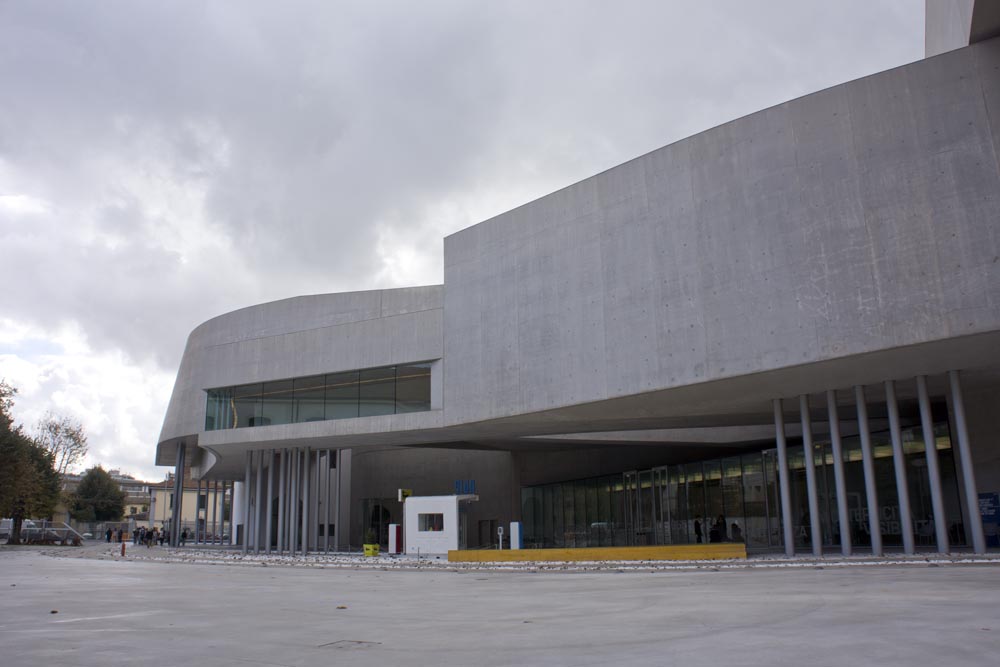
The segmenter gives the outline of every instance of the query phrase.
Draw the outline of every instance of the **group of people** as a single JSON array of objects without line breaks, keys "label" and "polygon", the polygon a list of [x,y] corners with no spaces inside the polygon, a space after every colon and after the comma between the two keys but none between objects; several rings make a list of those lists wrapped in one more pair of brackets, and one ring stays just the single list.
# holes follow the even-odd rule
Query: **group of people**
[{"label": "group of people", "polygon": [[[724,515],[719,515],[715,522],[710,524],[708,538],[709,543],[734,542],[743,542],[742,530],[736,522],[733,522],[727,531],[727,523]],[[703,543],[703,521],[700,515],[695,518],[694,525],[694,531],[697,544]]]},{"label": "group of people", "polygon": [[[169,542],[169,538],[165,530],[162,531],[157,528],[136,527],[132,532],[132,543],[135,545],[144,545],[148,548],[155,544],[162,546],[165,540]],[[124,542],[127,538],[127,531],[121,528],[113,529],[108,527],[105,533],[106,542],[111,543],[117,543]],[[185,529],[182,534],[181,545],[187,537],[187,532]]]}]

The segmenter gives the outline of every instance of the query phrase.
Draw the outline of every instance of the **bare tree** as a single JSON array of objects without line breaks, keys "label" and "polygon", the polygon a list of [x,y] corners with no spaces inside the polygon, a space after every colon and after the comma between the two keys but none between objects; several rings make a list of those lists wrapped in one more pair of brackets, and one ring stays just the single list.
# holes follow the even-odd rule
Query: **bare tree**
[{"label": "bare tree", "polygon": [[61,475],[65,474],[85,457],[89,449],[86,435],[80,422],[64,416],[60,417],[48,412],[37,424],[35,430],[35,440],[54,456],[56,471]]}]

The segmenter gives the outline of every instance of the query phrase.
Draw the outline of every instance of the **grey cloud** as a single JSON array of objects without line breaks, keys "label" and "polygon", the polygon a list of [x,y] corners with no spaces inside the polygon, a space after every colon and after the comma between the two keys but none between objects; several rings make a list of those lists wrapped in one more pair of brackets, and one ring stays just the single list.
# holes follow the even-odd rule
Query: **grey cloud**
[{"label": "grey cloud", "polygon": [[[0,192],[15,188],[55,202],[55,212],[30,221],[0,216],[0,277],[21,287],[3,303],[8,315],[47,326],[66,319],[81,322],[95,346],[122,349],[135,359],[154,358],[167,369],[175,363],[187,332],[200,321],[225,310],[293,294],[377,287],[376,223],[396,225],[397,237],[419,245],[420,254],[440,254],[439,238],[455,224],[425,218],[435,204],[479,192],[524,191],[534,197],[694,132],[798,95],[917,58],[922,45],[920,1],[583,3],[563,2],[234,3],[14,2],[0,5],[0,163],[14,178]],[[153,162],[180,192],[205,190],[205,233],[225,240],[186,254],[162,243],[159,232],[175,223],[126,183],[112,182],[105,166],[116,161],[141,175]],[[85,218],[119,244],[79,240]],[[182,238],[177,245],[198,245],[195,238]]]}]

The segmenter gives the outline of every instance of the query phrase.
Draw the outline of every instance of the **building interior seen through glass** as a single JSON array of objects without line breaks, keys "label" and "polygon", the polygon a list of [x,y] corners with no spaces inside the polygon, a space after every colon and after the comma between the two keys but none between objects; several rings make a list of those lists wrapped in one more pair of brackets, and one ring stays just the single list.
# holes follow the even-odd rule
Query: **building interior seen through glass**
[{"label": "building interior seen through glass", "polygon": [[425,362],[303,377],[208,390],[205,431],[213,430],[307,422],[424,411],[431,410],[431,363]]},{"label": "building interior seen through glass", "polygon": [[[731,457],[522,488],[522,514],[525,548],[684,544],[733,541],[745,542],[748,548],[772,549],[783,545],[776,448]],[[930,487],[921,428],[903,429],[903,445],[916,546],[934,547],[935,537]],[[872,434],[879,517],[883,542],[886,547],[902,546],[901,521],[889,432]],[[842,438],[845,480],[852,544],[862,548],[871,544],[860,438],[856,436]],[[816,441],[813,446],[823,546],[840,546],[840,530],[830,441]],[[947,422],[933,426],[951,545],[966,543],[955,468]],[[804,448],[800,445],[788,447],[793,531],[797,547],[807,548],[810,543]]]}]

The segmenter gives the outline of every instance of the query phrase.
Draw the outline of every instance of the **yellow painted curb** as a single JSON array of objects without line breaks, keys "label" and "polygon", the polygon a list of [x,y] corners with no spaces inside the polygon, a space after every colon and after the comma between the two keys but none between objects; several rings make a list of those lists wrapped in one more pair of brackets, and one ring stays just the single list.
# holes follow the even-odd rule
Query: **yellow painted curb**
[{"label": "yellow painted curb", "polygon": [[569,548],[505,550],[453,550],[448,552],[448,562],[519,562],[542,561],[618,561],[747,559],[745,544],[740,543],[621,547]]}]

